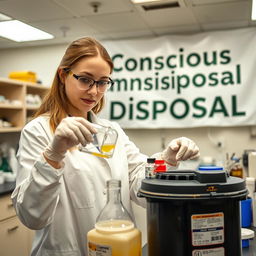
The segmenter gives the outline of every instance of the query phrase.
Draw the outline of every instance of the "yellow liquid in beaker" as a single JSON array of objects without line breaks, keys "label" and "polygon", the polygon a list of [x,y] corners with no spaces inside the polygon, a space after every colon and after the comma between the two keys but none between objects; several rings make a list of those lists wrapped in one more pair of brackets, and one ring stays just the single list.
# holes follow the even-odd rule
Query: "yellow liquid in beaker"
[{"label": "yellow liquid in beaker", "polygon": [[128,221],[114,220],[111,221],[107,221],[103,223],[96,223],[96,228],[88,232],[87,236],[88,240],[88,251],[96,253],[100,248],[98,247],[102,246],[108,251],[112,252],[112,256],[142,256],[141,239],[141,233],[138,229],[134,228],[134,224]]},{"label": "yellow liquid in beaker", "polygon": [[[106,144],[102,146],[101,147],[101,153],[95,152],[91,152],[92,155],[99,157],[105,158],[109,158],[113,155],[109,153],[113,150],[114,150],[115,146],[115,144]],[[104,154],[105,153],[107,154]]]},{"label": "yellow liquid in beaker", "polygon": [[110,156],[99,153],[93,152],[88,152],[91,154],[98,157],[106,158],[110,158]]},{"label": "yellow liquid in beaker", "polygon": [[115,144],[106,144],[102,146],[101,147],[101,152],[109,152],[115,148]]}]

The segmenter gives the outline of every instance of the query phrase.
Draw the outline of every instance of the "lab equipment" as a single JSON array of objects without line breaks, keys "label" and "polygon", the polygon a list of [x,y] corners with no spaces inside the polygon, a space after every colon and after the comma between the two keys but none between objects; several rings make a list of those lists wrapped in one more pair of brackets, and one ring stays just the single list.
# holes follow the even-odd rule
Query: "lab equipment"
[{"label": "lab equipment", "polygon": [[155,158],[147,158],[147,162],[145,166],[145,178],[149,178],[147,179],[154,178],[155,176],[155,172],[154,174],[155,166]]},{"label": "lab equipment", "polygon": [[252,199],[250,198],[248,198],[244,200],[241,200],[240,205],[241,203],[241,227],[243,228],[250,227],[252,223]]},{"label": "lab equipment", "polygon": [[78,149],[82,152],[89,153],[96,156],[106,158],[110,158],[113,156],[115,149],[118,136],[118,134],[116,130],[110,127],[103,126],[98,124],[92,124],[93,126],[97,131],[97,133],[93,135],[93,142],[88,144],[85,146],[79,145]]},{"label": "lab equipment", "polygon": [[132,219],[128,212],[123,205],[121,199],[121,181],[113,179],[108,181],[107,182],[107,202],[105,206],[99,215],[96,220],[95,228],[88,232],[87,236],[88,244],[88,255],[97,255],[120,256],[141,256],[142,251],[141,244],[141,232],[135,227]]},{"label": "lab equipment", "polygon": [[143,179],[138,195],[147,199],[147,222],[148,244],[148,256],[161,256],[170,255],[175,256],[202,255],[217,256],[233,255],[242,256],[241,239],[240,212],[240,200],[246,199],[247,191],[244,180],[240,178],[229,176],[227,172],[221,168],[216,169],[204,167],[204,170],[180,170],[157,173],[155,179]]},{"label": "lab equipment", "polygon": [[241,162],[240,164],[241,157],[236,157],[234,152],[229,159],[229,155],[227,152],[226,157],[225,167],[228,173],[232,176],[242,178],[244,177],[244,172]]}]

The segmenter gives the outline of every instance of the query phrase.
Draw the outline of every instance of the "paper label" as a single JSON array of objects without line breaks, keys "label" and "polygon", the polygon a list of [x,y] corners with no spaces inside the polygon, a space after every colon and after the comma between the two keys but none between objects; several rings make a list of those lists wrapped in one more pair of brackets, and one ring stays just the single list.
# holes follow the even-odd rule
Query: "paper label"
[{"label": "paper label", "polygon": [[192,243],[193,246],[202,246],[220,244],[224,243],[224,213],[220,212],[217,213],[192,215],[191,218]]},{"label": "paper label", "polygon": [[221,247],[219,248],[205,249],[195,250],[192,252],[192,256],[225,256],[224,249],[225,248]]},{"label": "paper label", "polygon": [[112,250],[111,246],[96,244],[89,242],[88,243],[88,255],[91,256],[112,256]]}]

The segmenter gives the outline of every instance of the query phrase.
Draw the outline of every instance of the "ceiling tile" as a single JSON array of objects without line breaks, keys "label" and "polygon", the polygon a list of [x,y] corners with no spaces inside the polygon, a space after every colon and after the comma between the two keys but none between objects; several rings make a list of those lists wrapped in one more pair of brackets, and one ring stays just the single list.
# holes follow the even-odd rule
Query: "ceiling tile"
[{"label": "ceiling tile", "polygon": [[224,24],[220,22],[218,24],[217,22],[213,23],[202,24],[201,26],[204,31],[215,30],[222,30],[224,26],[226,31],[228,29],[240,28],[244,28],[249,26],[248,21],[235,21],[231,22],[225,22]]},{"label": "ceiling tile", "polygon": [[153,28],[162,27],[167,27],[171,26],[172,27],[181,25],[185,25],[196,24],[196,20],[193,14],[189,8],[180,8],[176,7],[178,8],[173,8],[160,10],[156,11],[147,11],[141,12],[141,14],[143,18],[149,27]]},{"label": "ceiling tile", "polygon": [[120,32],[137,30],[146,29],[147,27],[145,23],[141,17],[139,17],[139,15],[134,12],[130,12],[126,13],[121,13],[108,15],[92,16],[87,16],[85,20],[85,22],[89,23],[102,32]]},{"label": "ceiling tile", "polygon": [[88,24],[82,19],[76,19],[72,18],[74,19],[63,19],[51,21],[35,22],[31,23],[31,26],[32,25],[47,32],[52,34],[56,37],[70,36],[74,35],[83,36],[87,34],[93,34],[98,33],[97,29],[94,28],[94,26]]},{"label": "ceiling tile", "polygon": [[248,1],[243,2],[225,3],[217,5],[213,5],[201,6],[193,7],[192,9],[199,22],[203,24],[204,23],[220,22],[225,21],[230,21],[241,20],[250,19],[250,5]]},{"label": "ceiling tile", "polygon": [[71,18],[72,16],[69,12],[64,9],[60,7],[50,0],[37,1],[35,0],[7,0],[5,1],[0,1],[0,11],[9,16],[15,19],[16,19],[20,20],[24,22],[39,21],[50,20],[64,18]]},{"label": "ceiling tile", "polygon": [[130,38],[139,38],[143,37],[154,36],[154,34],[151,30],[145,29],[147,30],[143,30],[129,31],[131,32],[127,31],[115,32],[111,32],[108,34],[111,39],[118,39],[123,38],[121,39]]},{"label": "ceiling tile", "polygon": [[[77,16],[98,15],[112,13],[125,12],[130,11],[133,9],[133,5],[131,4],[130,0],[102,0],[98,1],[88,0],[53,0],[54,2],[59,4],[59,5],[73,13],[73,14]],[[100,3],[98,7],[96,12],[91,3]]]},{"label": "ceiling tile", "polygon": [[196,25],[186,25],[182,26],[169,27],[159,28],[154,28],[153,30],[154,34],[160,36],[160,35],[173,34],[185,34],[196,33],[200,32],[200,26]]},{"label": "ceiling tile", "polygon": [[245,0],[188,0],[186,1],[191,1],[192,5],[201,5],[216,4],[222,3],[233,2],[238,2],[238,1],[242,2],[242,1],[244,2]]}]

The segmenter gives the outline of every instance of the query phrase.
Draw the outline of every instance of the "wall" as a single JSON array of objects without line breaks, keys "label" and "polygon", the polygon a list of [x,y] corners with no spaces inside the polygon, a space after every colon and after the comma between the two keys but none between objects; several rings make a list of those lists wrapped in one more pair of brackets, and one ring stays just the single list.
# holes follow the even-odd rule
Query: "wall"
[{"label": "wall", "polygon": [[[231,154],[235,152],[237,156],[241,156],[245,148],[246,149],[256,149],[256,137],[250,134],[255,133],[255,127],[253,128],[245,126],[246,127],[208,128],[210,127],[183,129],[130,129],[125,131],[130,138],[140,148],[143,153],[150,155],[161,150],[173,138],[184,136],[191,138],[197,143],[201,151],[201,156],[211,156],[215,158],[219,161],[224,160],[226,151]],[[7,77],[10,71],[19,70],[28,70],[36,72],[43,84],[50,85],[57,67],[60,61],[66,47],[66,45],[55,45],[57,46],[37,47],[14,49],[10,49],[0,50],[0,56],[1,60],[0,65],[0,77]],[[138,224],[140,229],[143,230],[143,242],[146,238],[145,233],[146,228],[145,217],[145,211],[138,207],[134,206],[138,216],[139,222]],[[6,136],[9,141],[11,141],[11,144],[16,145],[19,137],[19,134],[12,135],[0,134],[0,143],[6,140]],[[221,143],[221,147],[216,146],[219,141]]]},{"label": "wall", "polygon": [[53,46],[44,46],[36,47],[20,48],[16,48],[0,50],[0,56],[1,60],[0,67],[0,77],[8,77],[9,72],[14,71],[32,71],[36,72],[39,80],[41,80],[44,85],[50,85],[51,83],[57,67],[62,57],[66,47],[65,45],[57,45]]},{"label": "wall", "polygon": [[[256,138],[254,134],[254,128],[246,126],[242,127],[210,127],[182,129],[165,129],[147,130],[143,129],[139,130],[131,130],[133,129],[126,130],[127,135],[133,140],[134,140],[141,150],[143,152],[145,152],[150,155],[151,154],[162,149],[164,145],[167,145],[170,140],[174,138],[183,136],[188,137],[192,139],[197,143],[199,147],[201,152],[201,156],[210,156],[214,157],[218,161],[225,159],[227,153],[231,154],[235,152],[237,156],[242,156],[244,149],[256,149]],[[221,142],[221,145],[216,145]]]}]

